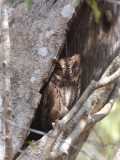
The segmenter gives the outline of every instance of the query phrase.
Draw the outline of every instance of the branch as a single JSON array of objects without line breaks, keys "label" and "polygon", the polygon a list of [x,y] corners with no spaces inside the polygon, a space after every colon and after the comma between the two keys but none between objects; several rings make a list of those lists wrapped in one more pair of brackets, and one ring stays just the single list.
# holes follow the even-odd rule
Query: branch
[{"label": "branch", "polygon": [[[8,18],[7,9],[7,5],[4,5],[2,10],[1,19],[2,19],[1,24],[1,41],[2,45],[3,59],[3,74],[4,84],[3,82],[4,88],[4,93],[3,102],[4,112],[4,116],[10,120],[12,119],[11,107],[10,90],[10,78],[9,69],[10,53],[10,44],[9,31]],[[11,160],[12,158],[12,128],[10,124],[5,122],[5,160]]]},{"label": "branch", "polygon": [[100,111],[93,115],[92,115],[91,119],[92,118],[94,122],[97,122],[101,120],[107,116],[111,110],[115,101],[116,98],[118,94],[118,92],[120,85],[120,77],[117,81],[115,86],[111,94],[107,104],[103,107]]},{"label": "branch", "polygon": [[120,148],[119,148],[113,160],[119,160],[120,158]]},{"label": "branch", "polygon": [[72,146],[74,142],[83,131],[86,127],[89,121],[90,120],[86,119],[88,120],[82,119],[80,121],[73,131],[65,140],[61,145],[60,148],[57,149],[57,152],[56,150],[52,152],[51,153],[50,155],[52,156],[49,158],[56,159],[57,157],[57,159],[63,156],[63,155],[67,155],[68,153],[68,149],[69,151],[71,144]]},{"label": "branch", "polygon": [[[45,135],[43,136],[47,135],[45,136],[52,138],[56,140],[58,137],[56,136],[57,137],[53,136],[54,135],[50,133],[52,132],[46,133],[45,132],[38,130],[25,127],[23,127],[19,125],[8,119],[7,119],[3,116],[1,116],[0,119],[7,123],[11,124],[10,125],[23,130],[27,130],[27,131],[41,135]],[[75,145],[69,145],[72,147],[80,151],[80,149]],[[60,142],[64,142],[64,139],[60,138],[59,139]],[[21,150],[20,152],[22,152]]]},{"label": "branch", "polygon": [[5,3],[6,3],[10,0],[0,0],[0,8],[4,7],[2,6],[5,5]]},{"label": "branch", "polygon": [[[52,152],[51,153],[51,158],[54,159],[62,157],[63,155],[67,155],[68,154],[68,150],[70,149],[71,144],[74,144],[75,140],[77,140],[83,132],[88,125],[88,124],[93,123],[94,123],[94,124],[102,119],[108,115],[109,113],[110,112],[115,100],[118,93],[118,91],[120,84],[120,79],[118,79],[114,88],[110,96],[109,101],[99,112],[93,115],[89,118],[89,116],[82,118],[71,133],[60,146],[61,147],[57,149],[57,152],[56,150]],[[61,133],[64,134],[66,133]]]}]

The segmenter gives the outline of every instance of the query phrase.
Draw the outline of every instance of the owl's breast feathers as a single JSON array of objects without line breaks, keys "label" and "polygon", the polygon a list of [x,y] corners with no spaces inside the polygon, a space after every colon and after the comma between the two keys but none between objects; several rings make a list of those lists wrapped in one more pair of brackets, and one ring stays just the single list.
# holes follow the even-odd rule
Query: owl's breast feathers
[{"label": "owl's breast feathers", "polygon": [[67,108],[69,105],[72,93],[72,88],[70,87],[65,87],[65,103]]}]

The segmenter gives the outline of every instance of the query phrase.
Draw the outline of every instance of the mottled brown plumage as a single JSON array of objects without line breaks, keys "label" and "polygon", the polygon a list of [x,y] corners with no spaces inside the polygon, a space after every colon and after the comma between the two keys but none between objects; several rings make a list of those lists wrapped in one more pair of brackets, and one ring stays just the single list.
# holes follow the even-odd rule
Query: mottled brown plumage
[{"label": "mottled brown plumage", "polygon": [[49,131],[52,127],[52,122],[55,122],[56,119],[61,119],[74,105],[78,99],[80,95],[80,90],[81,74],[80,55],[76,54],[71,57],[67,57],[60,59],[56,65],[55,69],[52,75],[48,84],[45,88],[43,94],[40,106],[40,119],[41,127],[43,131]]}]

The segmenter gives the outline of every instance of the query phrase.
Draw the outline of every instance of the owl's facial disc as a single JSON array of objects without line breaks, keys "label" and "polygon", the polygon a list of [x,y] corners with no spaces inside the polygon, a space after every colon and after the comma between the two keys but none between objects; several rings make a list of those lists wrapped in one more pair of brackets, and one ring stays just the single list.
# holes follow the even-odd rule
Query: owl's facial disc
[{"label": "owl's facial disc", "polygon": [[67,57],[60,59],[56,65],[54,73],[54,75],[56,78],[58,80],[62,82],[67,82],[72,83],[76,82],[79,78],[80,72],[80,57],[79,55],[75,55],[71,57]]}]

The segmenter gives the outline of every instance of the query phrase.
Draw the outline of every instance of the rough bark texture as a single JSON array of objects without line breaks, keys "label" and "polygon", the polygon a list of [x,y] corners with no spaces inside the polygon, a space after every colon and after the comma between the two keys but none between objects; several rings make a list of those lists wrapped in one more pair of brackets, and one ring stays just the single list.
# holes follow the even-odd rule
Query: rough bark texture
[{"label": "rough bark texture", "polygon": [[[43,1],[35,0],[32,5],[32,9],[28,11],[27,7],[24,1],[16,5],[11,6],[9,9],[10,36],[11,40],[11,48],[12,52],[10,65],[11,67],[11,83],[12,95],[13,121],[19,125],[17,126],[25,126],[29,127],[35,113],[35,111],[40,101],[40,94],[39,92],[41,88],[50,75],[54,67],[53,61],[57,59],[65,39],[65,35],[68,28],[67,22],[71,19],[73,14],[75,11],[74,7],[70,5],[68,7],[68,13],[64,12],[65,9],[64,6],[69,3],[69,0],[65,1],[57,2],[51,9],[52,2],[48,2],[47,4]],[[15,154],[22,145],[28,132],[21,129],[13,128],[13,150]],[[1,82],[2,80],[2,66],[0,66],[1,72]],[[0,148],[4,150],[3,146],[2,144]],[[63,15],[61,13],[63,9]],[[2,91],[2,84],[1,89]]]},{"label": "rough bark texture", "polygon": [[[11,58],[11,74],[12,72],[11,78],[13,94],[13,100],[12,98],[14,108],[13,113],[14,121],[21,126],[25,126],[29,127],[34,114],[40,100],[40,94],[39,92],[44,83],[49,76],[52,70],[53,60],[57,59],[60,49],[65,38],[65,29],[67,29],[67,23],[65,23],[69,20],[64,18],[60,15],[61,7],[57,11],[57,7],[50,10],[47,10],[46,4],[42,1],[34,1],[34,5],[33,3],[32,8],[29,12],[24,2],[20,4],[14,9],[11,12],[12,15],[10,20],[12,47],[11,46],[13,56]],[[18,129],[17,131],[15,128],[14,133],[15,137],[14,137],[13,141],[16,152],[20,145],[19,141],[23,142],[23,137],[25,137],[26,133],[25,131]],[[61,5],[63,6],[64,0]],[[57,31],[59,28],[59,32]]]},{"label": "rough bark texture", "polygon": [[[99,2],[99,6],[102,13],[100,23],[95,24],[93,12],[85,2],[81,1],[77,7],[78,8],[73,7],[70,0],[64,0],[58,1],[52,6],[53,1],[48,1],[47,7],[45,1],[34,0],[31,10],[28,11],[26,5],[22,2],[19,4],[9,8],[10,18],[10,33],[12,54],[11,57],[11,69],[12,97],[13,117],[13,121],[19,125],[29,127],[31,122],[34,117],[35,111],[40,101],[40,90],[50,75],[54,68],[54,60],[58,58],[60,53],[62,58],[66,53],[70,55],[76,54],[80,54],[82,59],[82,94],[92,79],[99,79],[102,74],[110,63],[113,58],[118,54],[120,48],[119,33],[119,23],[118,19],[119,11],[118,12],[119,6],[103,2]],[[48,159],[54,139],[49,138],[45,135],[34,149],[31,148],[27,150],[28,154],[24,154],[19,159],[29,160]],[[19,128],[13,128],[13,149],[15,155],[23,143],[28,132]],[[106,102],[114,86],[112,85],[108,87],[102,88],[95,105],[100,109]],[[76,145],[81,148],[88,136],[94,124],[93,122],[92,125],[88,125],[80,136],[79,141],[75,142]],[[74,159],[79,151],[71,148],[68,155],[58,159],[70,160]],[[113,15],[109,23],[105,13],[108,9]],[[3,147],[0,143],[0,153]],[[63,50],[61,51],[64,43],[65,44]],[[1,74],[2,73],[2,69],[0,65]],[[0,83],[0,90],[2,87]]]},{"label": "rough bark texture", "polygon": [[[11,94],[10,90],[11,92],[10,73],[9,69],[10,55],[10,45],[9,28],[8,16],[7,9],[7,5],[4,5],[2,10],[2,14],[1,19],[2,19],[1,26],[1,39],[3,55],[3,63],[2,61],[3,67],[3,78],[4,84],[3,82],[4,88],[3,104],[4,110],[3,115],[5,119],[13,120],[12,119],[11,104],[11,100],[10,96]],[[12,128],[10,124],[6,122],[5,123],[5,160],[11,160],[13,156],[12,153]]]}]

